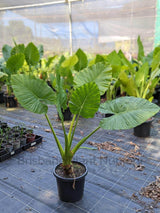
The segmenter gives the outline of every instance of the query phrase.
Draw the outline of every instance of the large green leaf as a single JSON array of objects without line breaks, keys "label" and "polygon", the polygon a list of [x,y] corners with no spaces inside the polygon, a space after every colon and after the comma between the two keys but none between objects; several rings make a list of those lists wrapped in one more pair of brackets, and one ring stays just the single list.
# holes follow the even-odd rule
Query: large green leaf
[{"label": "large green leaf", "polygon": [[28,110],[32,112],[40,114],[47,113],[48,109],[48,104],[56,104],[56,95],[50,87],[44,81],[40,79],[36,79],[27,75],[23,74],[19,75],[18,74],[16,75],[12,75],[11,80],[12,85],[14,93],[18,100],[21,105]]},{"label": "large green leaf", "polygon": [[107,60],[111,65],[120,66],[121,64],[121,59],[118,54],[117,54],[115,50],[113,51],[109,54],[108,53]]},{"label": "large green leaf", "polygon": [[78,57],[76,55],[72,55],[74,56],[71,56],[63,61],[61,65],[63,68],[72,68],[78,61]]},{"label": "large green leaf", "polygon": [[13,55],[7,60],[6,65],[7,69],[9,69],[10,73],[14,74],[23,66],[24,62],[24,54],[20,53],[16,53],[18,54]]},{"label": "large green leaf", "polygon": [[38,49],[32,42],[30,43],[29,43],[25,49],[25,58],[27,62],[28,65],[30,66],[34,66],[38,64],[40,57]]},{"label": "large green leaf", "polygon": [[85,69],[82,71],[76,74],[74,81],[76,87],[82,86],[83,84],[91,82],[95,82],[97,85],[100,91],[100,94],[103,95],[107,89],[111,80],[111,67],[108,65],[107,67],[105,64],[101,63],[98,63],[94,65]]},{"label": "large green leaf", "polygon": [[158,106],[144,99],[133,97],[123,97],[110,101],[108,101],[100,105],[99,111],[102,113],[108,113],[113,114],[111,117],[105,118],[100,121],[100,124],[101,128],[106,129],[112,130],[129,129],[139,125],[157,113],[160,109]]},{"label": "large green leaf", "polygon": [[69,103],[69,107],[70,109],[73,114],[78,114],[85,118],[89,118],[94,117],[94,116],[97,111],[99,107],[100,101],[100,96],[98,86],[93,82],[85,84],[84,85],[78,88],[72,93],[71,98]]},{"label": "large green leaf", "polygon": [[106,63],[106,58],[104,57],[107,57],[103,55],[97,54],[95,58],[95,64],[100,62],[105,63]]},{"label": "large green leaf", "polygon": [[12,55],[14,55],[18,53],[23,53],[24,55],[25,48],[24,44],[18,44],[20,45],[16,45],[13,49],[12,47],[11,54]]},{"label": "large green leaf", "polygon": [[142,61],[142,60],[145,55],[144,54],[144,50],[142,42],[140,38],[140,37],[139,35],[137,40],[138,48],[138,60]]},{"label": "large green leaf", "polygon": [[11,53],[12,47],[6,44],[5,44],[2,49],[3,56],[6,62],[8,59],[11,55]]},{"label": "large green leaf", "polygon": [[88,61],[86,54],[80,49],[78,49],[76,53],[76,55],[78,58],[78,62],[75,64],[74,69],[78,71],[79,71],[87,67]]}]

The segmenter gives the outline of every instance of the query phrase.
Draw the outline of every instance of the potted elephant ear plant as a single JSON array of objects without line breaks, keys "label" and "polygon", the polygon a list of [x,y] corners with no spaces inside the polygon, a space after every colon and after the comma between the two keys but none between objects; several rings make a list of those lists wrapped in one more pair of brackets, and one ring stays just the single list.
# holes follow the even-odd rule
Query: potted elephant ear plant
[{"label": "potted elephant ear plant", "polygon": [[[120,58],[121,56],[121,60],[125,62],[125,67],[121,67],[123,68],[119,74],[119,79],[121,86],[126,93],[130,96],[133,96],[149,100],[151,102],[152,102],[155,89],[158,84],[160,80],[160,68],[159,70],[160,63],[159,59],[160,55],[160,51],[154,51],[153,54],[152,62],[149,61],[150,58],[144,57],[143,45],[140,39],[140,37],[139,36],[137,42],[139,47],[138,56],[138,60],[140,61],[133,60],[133,64],[127,60],[121,50],[119,53]],[[134,128],[134,135],[140,137],[146,137],[150,136],[151,124],[154,118],[150,118],[142,124]]]},{"label": "potted elephant ear plant", "polygon": [[[53,134],[56,143],[59,150],[62,161],[59,165],[56,165],[54,172],[57,181],[59,196],[62,201],[73,202],[80,200],[82,198],[85,178],[87,171],[86,166],[79,162],[74,161],[73,158],[83,143],[92,135],[101,128],[108,129],[128,129],[140,124],[151,116],[159,111],[159,107],[145,100],[132,97],[124,97],[117,100],[111,101],[107,104],[102,106],[102,107],[105,112],[110,111],[114,114],[112,117],[102,119],[99,125],[91,132],[74,145],[72,142],[78,122],[80,116],[86,119],[94,117],[100,105],[100,93],[97,84],[93,82],[86,83],[76,88],[71,94],[69,102],[69,107],[73,115],[72,121],[71,121],[69,130],[67,133],[65,128],[62,111],[61,112],[63,102],[65,98],[63,91],[59,87],[59,93],[55,93],[47,84],[47,83],[40,79],[36,79],[26,75],[12,75],[12,86],[15,94],[20,104],[29,111],[40,114],[44,114]],[[51,104],[56,105],[58,111],[61,118],[62,127],[64,134],[64,144],[59,140],[52,125],[47,113],[48,111],[48,106],[46,106]]]},{"label": "potted elephant ear plant", "polygon": [[42,47],[39,47],[39,52],[38,49],[31,41],[25,48],[25,45],[23,44],[16,44],[16,42],[14,40],[15,46],[12,48],[11,46],[5,45],[3,46],[2,51],[3,53],[3,57],[5,61],[3,68],[3,72],[7,74],[6,82],[7,88],[7,92],[8,93],[4,94],[4,100],[6,107],[16,107],[18,104],[16,99],[15,98],[12,87],[11,82],[11,76],[18,73],[23,72],[23,64],[28,65],[28,73],[29,75],[33,75],[32,71],[38,66],[40,60],[40,56],[41,56],[43,51]]}]

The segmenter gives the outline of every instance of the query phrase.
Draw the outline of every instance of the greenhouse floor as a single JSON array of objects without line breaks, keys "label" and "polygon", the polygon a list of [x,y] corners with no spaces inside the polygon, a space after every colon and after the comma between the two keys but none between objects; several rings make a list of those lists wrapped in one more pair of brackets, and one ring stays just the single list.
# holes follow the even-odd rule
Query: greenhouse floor
[{"label": "greenhouse floor", "polygon": [[[151,137],[145,138],[138,138],[133,135],[133,129],[124,131],[107,131],[100,129],[86,142],[84,146],[95,149],[80,149],[77,153],[75,159],[86,164],[88,169],[85,186],[84,195],[82,200],[74,203],[69,203],[61,202],[58,197],[57,190],[56,181],[53,175],[53,168],[61,160],[54,140],[44,116],[31,113],[20,107],[7,109],[2,104],[0,107],[0,120],[7,122],[9,126],[18,125],[24,123],[25,126],[33,128],[35,133],[43,136],[43,142],[38,145],[20,153],[7,160],[0,163],[0,213],[85,213],[126,213],[143,212],[156,213],[160,212],[160,197],[154,192],[155,188],[149,191],[148,194],[152,194],[152,199],[145,197],[141,189],[150,185],[158,179],[160,179],[160,114],[157,114],[152,126]],[[74,144],[83,136],[87,134],[97,126],[102,115],[98,114],[92,119],[85,120],[81,118],[74,139]],[[61,142],[64,143],[63,134],[58,119],[55,107],[49,107],[49,116]],[[68,128],[70,122],[65,122],[65,126]]]}]

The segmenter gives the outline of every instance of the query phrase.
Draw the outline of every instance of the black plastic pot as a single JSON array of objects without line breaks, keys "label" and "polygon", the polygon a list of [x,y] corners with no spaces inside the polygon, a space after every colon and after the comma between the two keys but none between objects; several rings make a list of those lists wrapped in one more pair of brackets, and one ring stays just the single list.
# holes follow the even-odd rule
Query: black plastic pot
[{"label": "black plastic pot", "polygon": [[[68,108],[63,111],[62,109],[63,118],[64,116],[64,121],[70,121],[72,118],[72,114],[69,108],[70,107],[66,107]],[[59,120],[60,118],[58,113],[58,115]]]},{"label": "black plastic pot", "polygon": [[0,104],[3,103],[4,103],[4,97],[3,99],[4,92],[2,91],[0,91]]},{"label": "black plastic pot", "polygon": [[152,121],[155,119],[151,118],[152,119],[148,120],[140,125],[134,128],[134,135],[138,137],[149,137],[150,136],[151,128]]},{"label": "black plastic pot", "polygon": [[9,96],[6,94],[3,95],[5,106],[10,108],[15,107],[17,107],[18,103],[17,104],[17,100],[16,100],[14,95]]},{"label": "black plastic pot", "polygon": [[[79,162],[73,161],[73,163],[75,162],[85,167],[85,172],[82,176],[75,178],[65,178],[60,176],[55,173],[57,167],[61,165],[60,164],[56,166],[53,173],[56,178],[58,191],[59,197],[61,201],[70,202],[75,202],[81,200],[83,196],[84,187],[85,179],[86,174],[87,176],[88,171],[86,167],[86,166]],[[74,185],[75,187],[72,186]]]}]

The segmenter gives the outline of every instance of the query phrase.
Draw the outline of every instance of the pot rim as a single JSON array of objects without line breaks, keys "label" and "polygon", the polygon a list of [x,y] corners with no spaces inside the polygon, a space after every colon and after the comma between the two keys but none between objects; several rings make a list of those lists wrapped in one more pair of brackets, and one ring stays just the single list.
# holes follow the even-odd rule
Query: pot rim
[{"label": "pot rim", "polygon": [[83,165],[85,167],[85,171],[81,176],[74,178],[67,178],[60,176],[55,172],[57,167],[61,164],[62,164],[62,162],[55,166],[53,173],[55,177],[62,180],[62,181],[73,182],[71,181],[76,181],[86,176],[88,172],[87,166],[84,164],[78,161],[72,161],[72,163],[77,163]]}]

